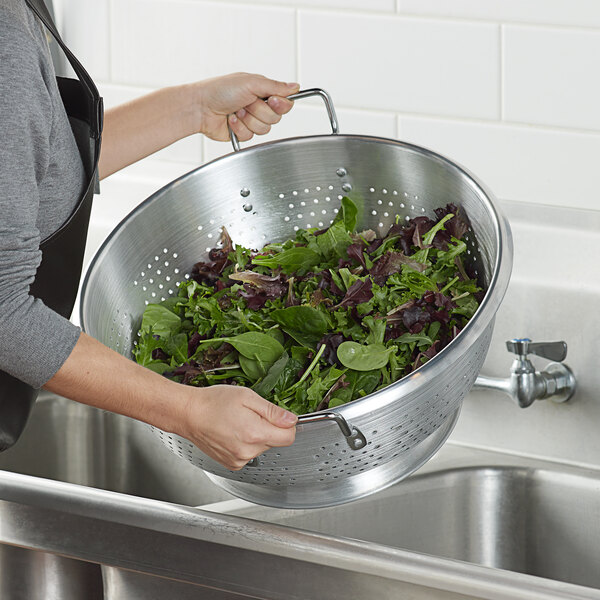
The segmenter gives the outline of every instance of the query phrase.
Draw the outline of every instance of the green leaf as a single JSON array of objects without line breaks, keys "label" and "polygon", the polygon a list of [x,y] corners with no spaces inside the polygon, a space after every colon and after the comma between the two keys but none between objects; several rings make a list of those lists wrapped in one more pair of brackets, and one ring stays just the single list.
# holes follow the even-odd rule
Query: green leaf
[{"label": "green leaf", "polygon": [[339,406],[357,398],[365,396],[373,392],[378,385],[381,379],[381,374],[380,370],[361,372],[356,370],[348,369],[345,374],[345,379],[349,386],[340,389],[333,393],[328,407],[333,408]]},{"label": "green leaf", "polygon": [[433,340],[429,336],[424,333],[410,334],[412,333],[406,333],[396,338],[396,344],[411,344],[415,343],[419,348],[428,347],[433,344]]},{"label": "green leaf", "polygon": [[266,375],[268,369],[272,363],[265,363],[262,361],[256,359],[248,358],[240,353],[239,360],[238,358],[240,366],[245,374],[253,381],[257,381]]},{"label": "green leaf", "polygon": [[261,381],[254,385],[252,389],[258,394],[265,397],[273,390],[284,373],[286,366],[290,359],[287,353],[285,351],[279,359],[278,359],[271,365],[263,379]]},{"label": "green leaf", "polygon": [[[257,332],[248,332],[232,337],[222,338],[222,341],[230,343],[241,355],[247,358],[258,360],[264,363],[272,363],[276,361],[284,351],[283,347],[276,339],[269,335]],[[200,343],[203,343],[210,340],[205,340]]]},{"label": "green leaf", "polygon": [[460,255],[466,252],[467,248],[466,243],[460,240],[453,239],[448,245],[448,250],[445,251],[439,250],[437,254],[437,264],[445,264],[454,267],[454,261],[455,257]]},{"label": "green leaf", "polygon": [[143,366],[147,366],[153,362],[152,355],[153,349],[162,348],[164,341],[159,339],[155,339],[151,333],[144,333],[140,338],[134,348],[133,354],[137,362]]},{"label": "green leaf", "polygon": [[188,338],[186,333],[178,333],[169,337],[163,347],[164,351],[171,355],[180,365],[188,360]]},{"label": "green leaf", "polygon": [[354,202],[348,197],[344,196],[341,201],[341,207],[332,224],[339,222],[343,223],[346,231],[351,233],[355,231],[356,229],[358,217],[358,208]]},{"label": "green leaf", "polygon": [[277,254],[265,256],[258,256],[253,259],[253,264],[274,269],[280,266],[284,273],[289,274],[293,273],[297,271],[303,274],[311,268],[321,262],[321,255],[316,252],[305,247],[295,247],[288,250],[285,250]]},{"label": "green leaf", "polygon": [[272,311],[270,315],[276,323],[278,323],[284,331],[299,343],[310,348],[315,348],[316,344],[323,336],[327,332],[331,325],[329,319],[326,314],[322,311],[306,305],[294,306],[283,309],[277,309]]},{"label": "green leaf", "polygon": [[178,331],[181,326],[181,318],[164,306],[160,304],[149,304],[144,311],[142,319],[141,332],[150,333],[164,337],[168,336]]},{"label": "green leaf", "polygon": [[347,248],[353,242],[343,222],[340,221],[331,225],[326,232],[320,235],[315,238],[319,251],[326,260],[330,260],[334,258],[347,258]]},{"label": "green leaf", "polygon": [[170,365],[162,361],[156,360],[148,363],[144,366],[149,369],[162,375],[167,370],[171,369]]},{"label": "green leaf", "polygon": [[434,238],[438,231],[445,229],[444,224],[449,220],[455,216],[451,213],[446,215],[439,221],[426,233],[422,237],[423,243],[426,247],[432,244]]},{"label": "green leaf", "polygon": [[370,330],[365,340],[367,344],[383,344],[386,327],[386,321],[384,318],[376,319],[372,316],[366,316],[362,322]]},{"label": "green leaf", "polygon": [[390,353],[393,352],[393,348],[387,348],[382,344],[375,344],[363,345],[356,342],[346,341],[341,343],[337,350],[337,356],[343,366],[359,371],[369,371],[382,368],[386,366],[388,362]]}]

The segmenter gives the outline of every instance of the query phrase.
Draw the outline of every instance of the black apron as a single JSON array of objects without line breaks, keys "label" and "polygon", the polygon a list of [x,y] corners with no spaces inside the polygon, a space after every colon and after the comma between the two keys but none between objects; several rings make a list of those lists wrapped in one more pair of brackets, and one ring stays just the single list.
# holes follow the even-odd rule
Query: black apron
[{"label": "black apron", "polygon": [[[31,9],[41,20],[64,51],[78,79],[57,77],[60,93],[76,139],[83,162],[87,179],[84,192],[70,217],[60,229],[41,242],[42,260],[30,289],[31,295],[42,300],[46,305],[66,318],[70,318],[77,295],[82,268],[92,200],[97,184],[97,169],[101,137],[103,113],[102,99],[89,75],[61,39],[47,9],[42,0],[25,0]],[[38,390],[0,370],[0,451],[7,449],[15,443],[23,431],[38,394]]]}]

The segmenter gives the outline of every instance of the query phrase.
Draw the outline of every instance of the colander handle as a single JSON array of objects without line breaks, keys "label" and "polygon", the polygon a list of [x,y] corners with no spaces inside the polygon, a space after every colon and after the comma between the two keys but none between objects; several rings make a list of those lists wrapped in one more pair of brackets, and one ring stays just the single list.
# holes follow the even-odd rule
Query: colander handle
[{"label": "colander handle", "polygon": [[366,439],[362,432],[357,428],[348,423],[344,417],[338,413],[330,411],[328,412],[317,413],[306,415],[298,416],[298,424],[305,424],[323,421],[335,421],[339,427],[349,446],[353,450],[357,450],[363,448],[367,443]]},{"label": "colander handle", "polygon": [[[306,424],[323,421],[335,421],[339,427],[349,446],[353,450],[359,450],[367,445],[367,441],[363,433],[357,428],[348,423],[344,417],[338,413],[331,411],[298,416],[298,424]],[[247,463],[246,466],[251,467],[256,467],[261,464],[258,456]]]},{"label": "colander handle", "polygon": [[[297,100],[319,95],[323,100],[325,104],[333,134],[339,133],[339,129],[336,115],[332,100],[329,94],[325,90],[318,88],[309,88],[311,89],[302,90],[287,97],[290,100]],[[236,135],[228,124],[230,138],[234,151],[237,152],[241,150],[239,141]]]}]

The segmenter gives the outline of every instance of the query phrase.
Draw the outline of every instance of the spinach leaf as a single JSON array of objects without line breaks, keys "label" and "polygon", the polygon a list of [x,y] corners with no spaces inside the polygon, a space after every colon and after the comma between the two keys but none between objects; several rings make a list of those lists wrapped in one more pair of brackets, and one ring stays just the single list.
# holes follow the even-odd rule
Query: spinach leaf
[{"label": "spinach leaf", "polygon": [[162,337],[167,336],[178,331],[181,326],[181,318],[164,306],[160,304],[148,304],[143,313],[141,329],[142,332],[151,333]]},{"label": "spinach leaf", "polygon": [[252,359],[240,354],[238,359],[240,366],[245,374],[253,381],[256,381],[264,377],[272,363],[266,363],[257,359]]},{"label": "spinach leaf", "polygon": [[247,332],[234,337],[226,338],[221,339],[232,345],[240,354],[251,359],[259,360],[265,363],[269,363],[273,362],[279,358],[284,350],[283,346],[273,337],[269,335],[257,332]]},{"label": "spinach leaf", "polygon": [[290,359],[288,353],[284,352],[279,359],[278,359],[271,365],[263,379],[254,385],[252,389],[258,394],[265,397],[274,389],[281,377]]},{"label": "spinach leaf", "polygon": [[280,325],[283,330],[301,344],[311,348],[315,348],[317,343],[329,329],[331,325],[328,317],[324,312],[306,305],[294,306],[283,309],[277,309],[272,311],[270,315],[273,320]]},{"label": "spinach leaf", "polygon": [[345,341],[338,346],[337,352],[337,356],[342,365],[358,371],[370,371],[382,368],[386,366],[388,362],[390,353],[393,352],[393,348],[387,348],[382,344],[374,344],[364,345],[351,341]]},{"label": "spinach leaf", "polygon": [[297,272],[303,274],[322,260],[320,254],[306,247],[295,247],[273,255],[258,256],[253,259],[253,264],[273,269],[280,267],[285,274]]},{"label": "spinach leaf", "polygon": [[231,345],[243,356],[247,358],[260,361],[264,363],[272,363],[283,353],[284,349],[282,345],[273,337],[269,335],[257,332],[248,332],[232,337],[213,338],[199,341],[199,344],[209,344],[227,342]]}]

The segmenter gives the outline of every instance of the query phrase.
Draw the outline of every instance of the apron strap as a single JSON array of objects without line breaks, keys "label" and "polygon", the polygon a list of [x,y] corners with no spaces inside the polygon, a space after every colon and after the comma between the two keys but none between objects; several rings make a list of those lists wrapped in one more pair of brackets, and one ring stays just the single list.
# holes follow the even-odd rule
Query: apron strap
[{"label": "apron strap", "polygon": [[103,122],[103,103],[96,86],[90,76],[79,61],[66,45],[62,39],[43,0],[25,0],[26,3],[42,22],[54,37],[64,52],[72,67],[82,84],[87,90],[90,104],[89,108],[91,135],[94,139],[99,139],[101,135]]}]

